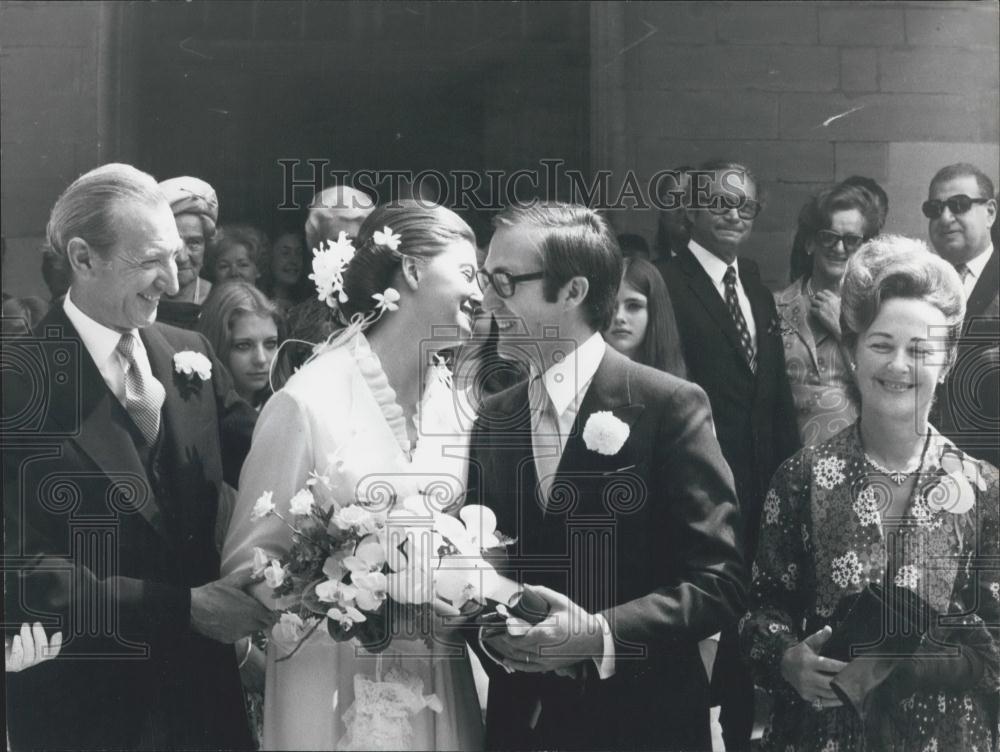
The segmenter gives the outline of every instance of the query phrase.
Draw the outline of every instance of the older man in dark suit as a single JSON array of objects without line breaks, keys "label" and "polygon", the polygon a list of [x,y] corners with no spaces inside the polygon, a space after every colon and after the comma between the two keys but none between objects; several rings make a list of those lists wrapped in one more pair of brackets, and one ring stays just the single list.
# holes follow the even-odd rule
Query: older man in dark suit
[{"label": "older man in dark suit", "polygon": [[932,179],[922,210],[928,220],[929,236],[938,254],[954,266],[962,278],[967,307],[957,358],[945,382],[938,390],[932,420],[935,426],[966,452],[1000,466],[1000,312],[1000,259],[991,234],[997,219],[997,205],[992,180],[981,170],[968,162],[944,166]]},{"label": "older man in dark suit", "polygon": [[[38,326],[35,339],[4,343],[3,411],[5,542],[5,629],[23,621],[38,622],[65,635],[62,653],[56,659],[7,678],[7,723],[12,749],[237,749],[251,746],[232,642],[273,622],[270,613],[242,590],[243,580],[220,580],[213,536],[217,498],[224,471],[235,480],[252,425],[251,408],[234,397],[228,377],[201,335],[154,323],[160,297],[178,291],[176,258],[182,243],[167,201],[152,177],[124,164],[99,167],[76,180],[54,204],[48,228],[49,242],[73,270],[68,296]],[[240,434],[235,450],[223,458],[222,436]]]},{"label": "older man in dark suit", "polygon": [[737,542],[738,517],[731,476],[713,435],[708,401],[699,387],[629,360],[605,345],[600,333],[610,320],[623,264],[617,246],[604,221],[586,207],[557,205],[515,210],[500,216],[480,280],[484,290],[484,306],[498,322],[500,355],[523,360],[532,369],[529,379],[489,399],[483,405],[471,439],[470,499],[495,509],[499,529],[518,538],[510,561],[522,581],[540,586],[533,593],[547,601],[550,615],[524,634],[505,633],[485,639],[485,647],[498,662],[486,661],[491,677],[487,713],[487,746],[494,749],[701,749],[710,747],[707,683],[696,643],[735,619],[745,603],[744,569]]},{"label": "older man in dark suit", "polygon": [[[722,453],[733,472],[744,525],[743,549],[749,562],[755,555],[762,504],[773,473],[800,445],[773,295],[761,282],[755,263],[737,255],[750,234],[761,207],[756,179],[744,165],[713,161],[688,174],[691,201],[687,211],[692,234],[688,247],[659,267],[669,289],[690,379],[707,392]],[[727,749],[740,750],[749,748],[753,717],[753,689],[749,675],[741,664],[732,627],[723,634],[712,684],[722,705],[721,721]]]}]

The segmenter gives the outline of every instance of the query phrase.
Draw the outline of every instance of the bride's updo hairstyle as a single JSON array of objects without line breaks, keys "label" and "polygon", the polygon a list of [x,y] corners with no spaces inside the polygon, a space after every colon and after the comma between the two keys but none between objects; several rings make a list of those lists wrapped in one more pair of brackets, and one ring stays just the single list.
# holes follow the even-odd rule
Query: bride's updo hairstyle
[{"label": "bride's updo hairstyle", "polygon": [[965,312],[965,304],[961,279],[953,267],[928,249],[922,241],[897,235],[881,235],[865,243],[849,258],[841,292],[841,325],[843,343],[849,353],[854,353],[860,335],[870,327],[885,302],[897,298],[923,301],[940,310],[946,319],[947,331],[939,333],[945,339],[949,367],[955,360],[960,330]]},{"label": "bride's updo hairstyle", "polygon": [[[345,323],[358,313],[366,317],[378,305],[372,295],[383,293],[387,287],[398,287],[397,274],[404,256],[421,259],[433,258],[455,241],[464,240],[476,246],[475,234],[468,224],[452,211],[442,206],[418,200],[406,199],[376,208],[364,221],[354,242],[356,252],[343,274],[343,289],[349,299],[340,305],[340,318]],[[402,239],[396,251],[385,245],[374,244],[374,233],[383,231],[386,226]]]}]

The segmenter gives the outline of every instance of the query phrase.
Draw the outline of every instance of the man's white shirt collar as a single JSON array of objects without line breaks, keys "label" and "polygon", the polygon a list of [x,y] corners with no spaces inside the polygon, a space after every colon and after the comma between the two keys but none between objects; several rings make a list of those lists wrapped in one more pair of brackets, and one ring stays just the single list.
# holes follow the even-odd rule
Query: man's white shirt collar
[{"label": "man's white shirt collar", "polygon": [[988,262],[994,251],[994,247],[992,242],[984,251],[966,263],[965,265],[973,278],[978,281],[982,274]]},{"label": "man's white shirt collar", "polygon": [[604,339],[599,332],[595,332],[592,336],[578,346],[573,352],[547,369],[542,378],[550,400],[558,415],[562,415],[580,396],[590,384],[605,354],[606,346]]},{"label": "man's white shirt collar", "polygon": [[[99,323],[79,309],[71,300],[71,290],[66,293],[63,305],[65,313],[76,330],[84,346],[94,361],[105,382],[118,399],[124,403],[125,396],[124,375],[126,364],[117,349],[122,334]],[[145,359],[145,349],[137,329],[131,331],[136,343],[133,352],[135,357]]]},{"label": "man's white shirt collar", "polygon": [[738,259],[734,259],[733,264],[728,264],[711,252],[693,240],[689,240],[689,249],[718,288],[724,285],[723,279],[727,269],[730,265],[735,269],[737,276],[737,285],[740,284],[739,276]]}]

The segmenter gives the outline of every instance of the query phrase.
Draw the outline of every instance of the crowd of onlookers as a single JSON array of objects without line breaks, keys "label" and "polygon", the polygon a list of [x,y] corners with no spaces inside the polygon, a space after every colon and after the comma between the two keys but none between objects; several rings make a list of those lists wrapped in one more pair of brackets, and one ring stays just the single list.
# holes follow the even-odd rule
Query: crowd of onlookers
[{"label": "crowd of onlookers", "polygon": [[[956,638],[963,647],[958,659],[911,663],[893,674],[893,691],[876,711],[869,699],[889,674],[844,678],[838,691],[828,688],[849,659],[824,653],[840,581],[885,578],[904,585],[927,556],[973,556],[975,543],[995,548],[996,469],[1000,453],[998,430],[998,277],[996,200],[991,179],[973,164],[948,165],[931,177],[922,212],[927,217],[930,248],[918,240],[882,235],[891,202],[877,181],[857,175],[822,190],[802,205],[789,254],[789,285],[774,293],[765,286],[753,261],[741,255],[757,216],[768,208],[764,188],[745,165],[715,161],[699,167],[701,173],[731,172],[740,176],[738,201],[712,187],[708,204],[661,211],[654,243],[634,233],[617,237],[626,259],[614,315],[603,336],[612,347],[636,361],[695,382],[709,395],[720,448],[733,473],[743,519],[743,550],[754,571],[748,616],[701,645],[727,748],[745,749],[754,723],[755,684],[769,690],[774,701],[768,744],[820,749],[830,741],[855,749],[863,726],[840,719],[833,727],[824,711],[856,703],[857,714],[913,715],[912,740],[934,739],[941,749],[996,735],[997,627],[982,619]],[[220,223],[220,203],[211,185],[193,176],[162,181],[184,246],[176,261],[178,292],[160,301],[157,320],[201,333],[231,376],[236,392],[257,409],[333,330],[334,322],[309,281],[311,250],[343,233],[353,237],[376,202],[353,188],[335,186],[315,195],[302,230],[282,228],[270,237],[252,225]],[[962,450],[985,480],[972,486],[986,508],[979,527],[956,524],[954,537],[929,549],[933,526],[912,533],[922,548],[892,551],[885,562],[865,554],[873,546],[871,512],[839,497],[861,478],[879,477],[888,507],[902,519],[931,459],[947,474],[953,446]],[[41,268],[52,299],[4,297],[4,332],[29,331],[51,306],[61,305],[71,280],[65,257],[46,249]],[[947,596],[928,604],[940,610],[964,598],[963,607],[998,614],[1000,583],[994,565],[978,577],[952,572]],[[519,371],[480,367],[489,350],[491,321],[485,316],[478,325],[486,343],[467,382],[458,357],[456,379],[481,397],[513,382]],[[19,640],[20,663],[45,639],[29,630]],[[681,167],[676,189],[693,196]],[[900,732],[887,732],[881,743],[900,745]],[[225,503],[216,525],[226,528]]]}]

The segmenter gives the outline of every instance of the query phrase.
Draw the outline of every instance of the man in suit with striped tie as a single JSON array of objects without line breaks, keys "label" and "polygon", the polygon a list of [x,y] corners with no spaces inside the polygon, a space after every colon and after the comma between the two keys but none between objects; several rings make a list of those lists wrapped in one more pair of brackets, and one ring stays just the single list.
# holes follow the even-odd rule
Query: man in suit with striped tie
[{"label": "man in suit with striped tie", "polygon": [[213,536],[219,489],[224,476],[234,483],[253,428],[252,409],[234,395],[229,377],[201,335],[155,323],[159,298],[178,292],[176,259],[182,245],[170,207],[153,178],[127,165],[108,164],[79,177],[56,202],[48,226],[48,242],[72,270],[72,283],[62,305],[54,307],[30,338],[4,343],[3,436],[5,538],[5,632],[26,620],[66,636],[59,657],[7,678],[7,721],[11,749],[245,749],[251,746],[232,642],[274,622],[270,612],[242,590],[243,580],[219,580],[219,560]]},{"label": "man in suit with striped tie", "polygon": [[[773,296],[763,284],[753,260],[738,256],[762,207],[758,181],[745,165],[716,160],[688,173],[690,199],[687,209],[692,239],[673,259],[659,265],[669,290],[690,379],[708,393],[721,450],[733,472],[744,526],[743,541],[747,562],[753,561],[763,500],[775,469],[800,446]],[[727,750],[748,750],[753,719],[753,685],[739,658],[734,625],[723,632],[713,678],[713,688],[722,710],[721,720]]]}]

